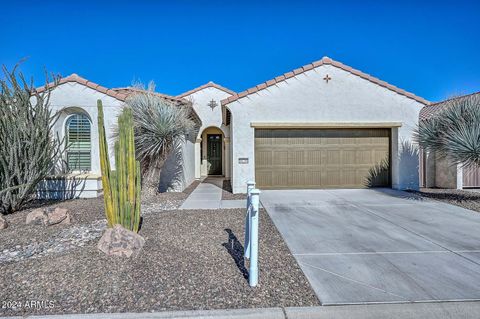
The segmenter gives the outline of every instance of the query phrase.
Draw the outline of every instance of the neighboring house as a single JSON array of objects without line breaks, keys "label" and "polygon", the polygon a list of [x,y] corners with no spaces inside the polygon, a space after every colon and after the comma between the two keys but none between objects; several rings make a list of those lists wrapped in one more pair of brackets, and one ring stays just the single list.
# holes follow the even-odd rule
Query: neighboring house
[{"label": "neighboring house", "polygon": [[[170,102],[189,104],[198,118],[199,128],[194,136],[189,136],[180,153],[171,157],[161,181],[161,190],[181,190],[195,179],[210,175],[222,176],[231,180],[234,193],[244,193],[247,180],[256,180],[258,188],[353,188],[373,186],[383,186],[398,189],[418,189],[418,155],[411,143],[421,108],[430,102],[362,72],[326,57],[319,61],[309,64],[265,82],[243,92],[237,93],[211,82],[175,97],[158,94]],[[133,88],[107,89],[73,75],[62,80],[60,85],[52,91],[51,103],[53,108],[66,113],[55,129],[62,135],[72,129],[80,132],[88,131],[91,137],[77,146],[86,152],[77,151],[73,156],[81,158],[81,171],[87,171],[87,179],[92,178],[97,186],[85,187],[89,195],[96,196],[101,190],[98,148],[96,99],[103,99],[105,110],[107,136],[112,139],[111,130],[128,94],[135,93]]]},{"label": "neighboring house", "polygon": [[[420,154],[420,187],[433,187],[454,189],[473,188],[480,188],[480,168],[472,166],[468,167],[464,167],[454,164],[446,158],[440,157],[434,154],[429,154],[423,150]],[[448,106],[447,102],[453,99],[448,100],[431,104],[422,108],[419,117],[419,121],[424,121],[439,115]],[[454,98],[456,100],[467,98],[476,95],[480,96],[480,92]]]}]

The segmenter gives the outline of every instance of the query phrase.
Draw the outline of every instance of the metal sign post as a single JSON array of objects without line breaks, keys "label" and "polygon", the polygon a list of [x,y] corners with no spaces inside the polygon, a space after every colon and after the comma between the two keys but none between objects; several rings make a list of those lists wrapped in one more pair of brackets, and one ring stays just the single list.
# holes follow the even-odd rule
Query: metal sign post
[{"label": "metal sign post", "polygon": [[245,231],[244,252],[244,264],[245,268],[249,268],[247,264],[250,258],[250,243],[251,237],[250,239],[251,229],[250,219],[251,203],[251,192],[255,187],[255,182],[251,181],[247,181],[247,204],[246,208],[247,210],[245,220]]},{"label": "metal sign post", "polygon": [[251,229],[250,238],[250,254],[249,277],[249,285],[254,288],[258,283],[258,239],[259,205],[259,198],[260,190],[256,189],[252,189],[250,193],[251,200],[250,219],[250,231]]}]

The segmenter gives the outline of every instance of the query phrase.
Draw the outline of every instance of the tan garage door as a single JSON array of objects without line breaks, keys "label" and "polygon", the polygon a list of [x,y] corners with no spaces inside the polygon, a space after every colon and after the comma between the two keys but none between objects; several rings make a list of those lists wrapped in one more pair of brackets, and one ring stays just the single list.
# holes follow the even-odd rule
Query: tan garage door
[{"label": "tan garage door", "polygon": [[255,129],[255,170],[257,186],[265,189],[292,188],[357,188],[366,187],[389,186],[390,182],[389,160],[390,156],[390,129]]}]

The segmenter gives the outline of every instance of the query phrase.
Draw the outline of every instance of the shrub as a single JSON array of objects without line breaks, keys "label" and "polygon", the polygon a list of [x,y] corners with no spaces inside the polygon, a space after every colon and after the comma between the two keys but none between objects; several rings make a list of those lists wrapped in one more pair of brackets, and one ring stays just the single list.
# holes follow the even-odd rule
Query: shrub
[{"label": "shrub", "polygon": [[7,214],[19,210],[29,201],[33,198],[38,183],[48,175],[54,167],[56,157],[60,155],[61,143],[58,139],[54,137],[52,128],[58,116],[52,114],[49,108],[50,89],[39,93],[35,90],[32,83],[28,84],[22,73],[17,72],[17,66],[10,72],[3,66],[4,78],[0,80],[0,213]]},{"label": "shrub", "polygon": [[471,95],[446,101],[443,110],[432,117],[419,123],[418,127],[415,133],[415,139],[424,150],[435,153],[442,157],[446,157],[456,164],[460,164],[466,166],[474,164],[480,166],[480,95]]},{"label": "shrub", "polygon": [[195,124],[191,117],[190,108],[186,106],[176,105],[169,102],[155,94],[152,87],[148,90],[133,94],[127,99],[126,104],[132,111],[134,123],[136,154],[141,164],[144,183],[148,186],[158,189],[161,169],[166,159],[171,152],[177,148],[179,144],[185,141],[185,137],[194,130]]}]

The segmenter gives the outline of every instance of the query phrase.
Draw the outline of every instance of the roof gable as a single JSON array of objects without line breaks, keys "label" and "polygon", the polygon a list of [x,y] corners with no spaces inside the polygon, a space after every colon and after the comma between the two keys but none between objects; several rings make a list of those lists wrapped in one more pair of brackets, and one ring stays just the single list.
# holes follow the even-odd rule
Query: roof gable
[{"label": "roof gable", "polygon": [[183,93],[177,96],[177,98],[182,98],[190,95],[194,93],[202,90],[206,88],[215,88],[219,90],[223,91],[231,95],[235,95],[236,93],[233,91],[211,81],[207,83],[191,90]]},{"label": "roof gable", "polygon": [[107,88],[81,77],[74,73],[66,77],[61,78],[57,83],[51,82],[42,87],[36,88],[36,92],[40,93],[47,90],[59,85],[71,82],[78,83],[85,86],[119,100],[124,102],[127,96],[127,95],[115,91]]},{"label": "roof gable", "polygon": [[308,64],[279,76],[239,93],[233,95],[228,98],[221,101],[222,106],[238,100],[246,96],[257,92],[296,76],[318,67],[325,65],[330,65],[348,72],[378,85],[386,88],[394,92],[416,101],[425,105],[431,104],[430,102],[422,98],[397,87],[370,75],[333,60],[327,57],[323,57],[321,60]]}]

